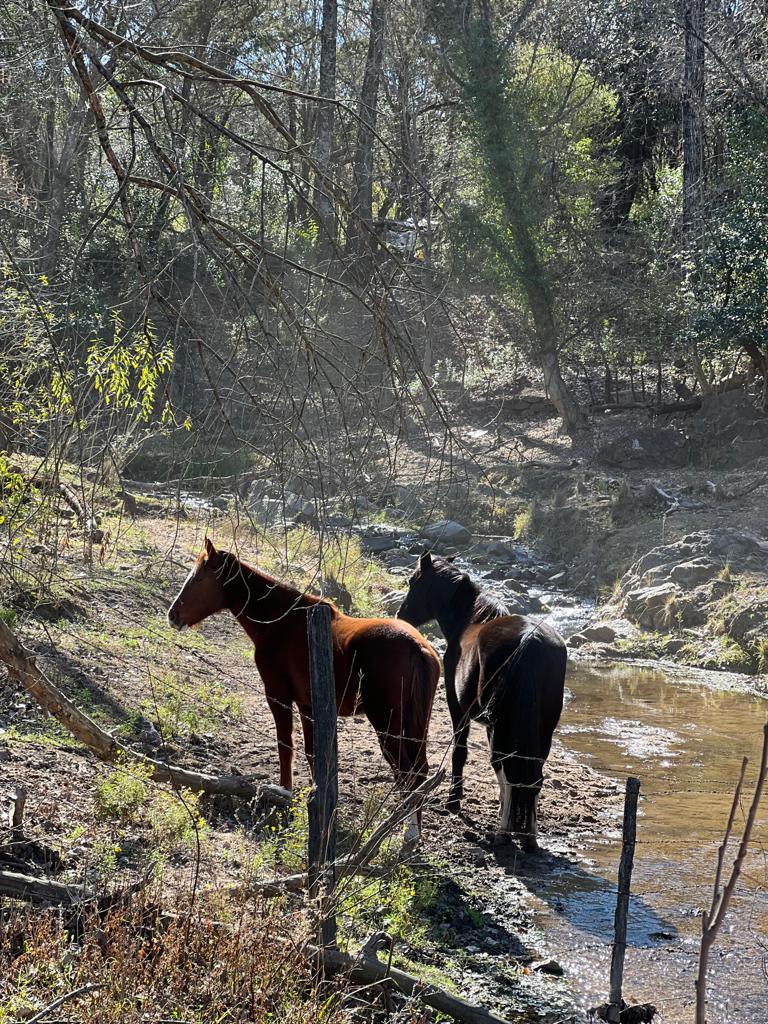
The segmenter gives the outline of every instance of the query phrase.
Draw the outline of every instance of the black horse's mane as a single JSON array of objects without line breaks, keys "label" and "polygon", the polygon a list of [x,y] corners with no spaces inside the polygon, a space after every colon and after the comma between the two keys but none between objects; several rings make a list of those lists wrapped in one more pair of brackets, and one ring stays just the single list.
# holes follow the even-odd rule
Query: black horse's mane
[{"label": "black horse's mane", "polygon": [[457,611],[464,613],[469,610],[470,614],[469,623],[481,623],[510,614],[509,608],[502,602],[488,594],[483,592],[479,583],[466,573],[446,562],[442,562],[437,568],[439,574],[452,580],[457,584],[452,601]]}]

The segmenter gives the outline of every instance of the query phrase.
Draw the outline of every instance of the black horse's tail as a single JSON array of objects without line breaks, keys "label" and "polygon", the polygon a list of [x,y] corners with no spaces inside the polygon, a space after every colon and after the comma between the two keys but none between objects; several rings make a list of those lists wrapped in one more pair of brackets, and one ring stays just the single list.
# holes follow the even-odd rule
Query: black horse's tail
[{"label": "black horse's tail", "polygon": [[433,702],[440,674],[440,664],[437,656],[427,649],[421,647],[412,656],[412,669],[407,711],[404,708],[403,721],[406,749],[415,783],[422,781],[428,772],[427,751],[427,737]]},{"label": "black horse's tail", "polygon": [[505,662],[494,667],[498,679],[490,687],[492,694],[485,717],[490,727],[491,759],[500,779],[512,787],[509,826],[511,831],[522,834],[535,833],[535,813],[536,801],[542,784],[544,763],[550,752],[552,736],[562,710],[567,653],[563,641],[555,631],[541,624],[531,623],[512,655],[508,655]]}]

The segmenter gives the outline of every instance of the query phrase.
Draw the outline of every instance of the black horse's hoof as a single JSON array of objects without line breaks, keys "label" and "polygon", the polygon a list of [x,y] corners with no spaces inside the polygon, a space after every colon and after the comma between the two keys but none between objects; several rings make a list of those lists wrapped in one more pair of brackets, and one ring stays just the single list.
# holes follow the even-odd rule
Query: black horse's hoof
[{"label": "black horse's hoof", "polygon": [[449,797],[446,803],[446,807],[448,811],[455,814],[459,814],[461,811],[461,800],[458,798]]}]

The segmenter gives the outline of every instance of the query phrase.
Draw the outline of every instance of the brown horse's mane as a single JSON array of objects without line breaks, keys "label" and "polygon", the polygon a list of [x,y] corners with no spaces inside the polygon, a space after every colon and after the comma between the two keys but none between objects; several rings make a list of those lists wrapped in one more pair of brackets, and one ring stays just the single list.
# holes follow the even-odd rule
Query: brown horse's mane
[{"label": "brown horse's mane", "polygon": [[326,603],[331,609],[334,617],[340,613],[334,604],[326,598],[308,593],[280,580],[258,568],[246,562],[233,553],[221,551],[220,553],[227,571],[224,575],[224,586],[230,585],[240,577],[254,576],[271,591],[275,591],[282,596],[288,599],[297,607],[303,607],[320,603]]}]

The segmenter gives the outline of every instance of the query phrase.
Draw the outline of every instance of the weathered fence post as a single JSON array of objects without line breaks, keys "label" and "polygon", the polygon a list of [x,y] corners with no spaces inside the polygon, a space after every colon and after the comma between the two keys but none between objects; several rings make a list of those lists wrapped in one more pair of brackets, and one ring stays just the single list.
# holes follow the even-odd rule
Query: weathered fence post
[{"label": "weathered fence post", "polygon": [[618,875],[618,889],[614,925],[614,938],[611,962],[609,1006],[607,1020],[611,1022],[620,1022],[622,1002],[622,987],[624,963],[626,948],[627,922],[630,893],[630,887],[636,839],[636,819],[640,781],[633,777],[628,777],[626,785],[623,825],[623,843]]},{"label": "weathered fence post", "polygon": [[321,950],[326,947],[336,945],[336,915],[327,908],[335,880],[334,864],[336,849],[336,817],[338,796],[337,711],[333,664],[330,606],[319,603],[310,608],[308,614],[308,639],[313,721],[314,783],[309,802],[308,877],[310,899],[317,901]]}]

